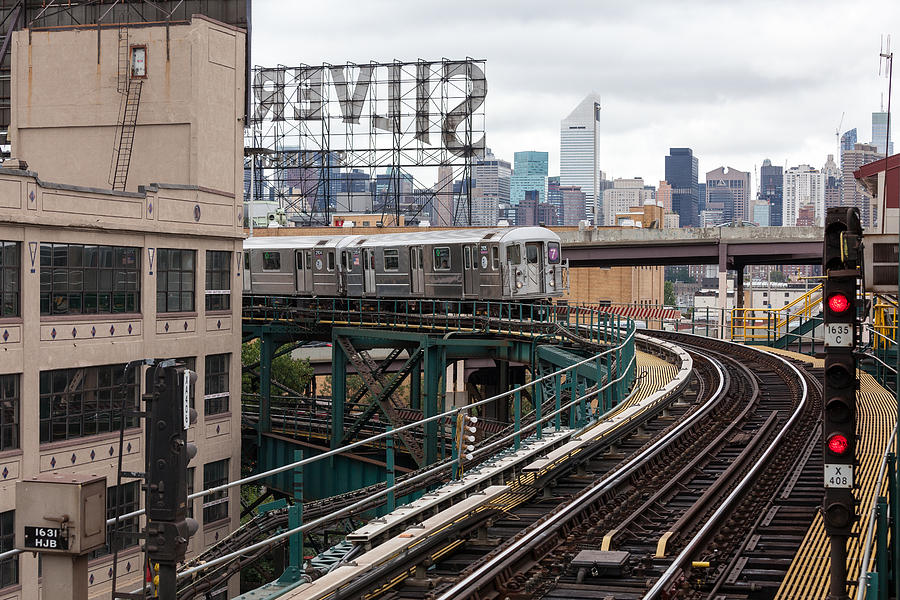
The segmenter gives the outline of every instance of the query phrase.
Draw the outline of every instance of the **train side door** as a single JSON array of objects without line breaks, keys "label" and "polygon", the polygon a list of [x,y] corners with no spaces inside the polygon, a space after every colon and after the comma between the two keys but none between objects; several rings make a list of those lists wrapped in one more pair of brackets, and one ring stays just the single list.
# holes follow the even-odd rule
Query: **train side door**
[{"label": "train side door", "polygon": [[522,292],[530,294],[545,292],[545,279],[543,276],[544,269],[543,244],[540,242],[527,242],[525,245],[525,261],[524,284]]},{"label": "train side door", "polygon": [[365,248],[363,251],[363,263],[364,285],[364,295],[369,296],[376,296],[375,269],[375,253],[373,249]]},{"label": "train side door", "polygon": [[242,284],[244,292],[249,292],[251,289],[251,271],[250,264],[251,264],[249,251],[245,251],[242,253],[243,267],[243,282]]},{"label": "train side door", "polygon": [[469,296],[476,295],[478,291],[478,261],[480,260],[477,253],[477,246],[464,245],[463,250],[464,257],[463,265],[464,295]]},{"label": "train side door", "polygon": [[314,291],[313,284],[313,258],[311,250],[306,250],[305,255],[304,268],[303,272],[304,276],[304,285],[305,289],[308,293],[312,293]]},{"label": "train side door", "polygon": [[424,294],[424,282],[425,278],[423,264],[423,250],[422,246],[412,246],[409,250],[410,278],[411,278],[411,293],[414,295],[420,295]]}]

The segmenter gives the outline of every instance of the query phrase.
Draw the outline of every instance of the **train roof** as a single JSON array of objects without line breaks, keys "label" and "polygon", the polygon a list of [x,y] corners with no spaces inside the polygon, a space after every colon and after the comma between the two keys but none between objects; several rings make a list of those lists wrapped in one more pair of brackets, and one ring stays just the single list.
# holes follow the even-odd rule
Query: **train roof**
[{"label": "train roof", "polygon": [[559,236],[549,229],[542,227],[510,227],[500,228],[447,230],[425,230],[413,232],[323,236],[264,236],[244,239],[244,248],[311,248],[316,246],[343,247],[364,246],[375,247],[414,243],[429,244],[444,242],[469,243],[478,243],[483,241],[504,242],[541,240],[559,241]]}]

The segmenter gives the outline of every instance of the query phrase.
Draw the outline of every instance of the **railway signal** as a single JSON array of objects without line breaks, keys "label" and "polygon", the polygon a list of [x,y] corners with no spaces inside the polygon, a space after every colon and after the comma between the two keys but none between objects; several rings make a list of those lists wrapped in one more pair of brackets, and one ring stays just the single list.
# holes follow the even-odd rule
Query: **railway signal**
[{"label": "railway signal", "polygon": [[197,453],[197,446],[187,441],[187,430],[197,417],[196,411],[190,407],[190,387],[196,379],[196,374],[180,365],[164,367],[158,363],[147,370],[146,380],[148,420],[146,426],[146,479],[147,551],[151,563],[159,565],[159,591],[162,598],[175,598],[175,565],[184,559],[189,539],[199,528],[198,522],[187,516],[188,463]]},{"label": "railway signal", "polygon": [[854,475],[856,464],[856,391],[858,387],[855,350],[859,326],[858,315],[859,240],[862,233],[857,208],[838,207],[828,209],[823,252],[823,268],[825,275],[823,299],[825,351],[823,437],[824,477],[825,492],[822,509],[825,528],[831,539],[831,573],[830,600],[842,600],[847,598],[846,542],[857,519],[854,495]]}]

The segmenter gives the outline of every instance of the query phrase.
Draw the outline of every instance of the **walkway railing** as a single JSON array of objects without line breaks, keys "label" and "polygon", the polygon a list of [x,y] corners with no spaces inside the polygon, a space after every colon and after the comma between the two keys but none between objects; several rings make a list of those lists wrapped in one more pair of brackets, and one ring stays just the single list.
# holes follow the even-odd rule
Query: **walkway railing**
[{"label": "walkway railing", "polygon": [[811,347],[814,341],[808,334],[817,326],[821,324],[822,285],[820,284],[782,308],[761,308],[753,307],[735,308],[731,310],[729,331],[731,341],[742,343],[773,345],[780,341],[787,345],[793,346],[809,343]]}]

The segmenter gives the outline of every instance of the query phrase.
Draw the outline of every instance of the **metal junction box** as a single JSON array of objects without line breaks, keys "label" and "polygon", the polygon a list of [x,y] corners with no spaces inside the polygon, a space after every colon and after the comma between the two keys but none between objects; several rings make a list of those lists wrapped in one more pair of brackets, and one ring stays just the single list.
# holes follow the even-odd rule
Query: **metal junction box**
[{"label": "metal junction box", "polygon": [[49,553],[79,555],[103,546],[106,542],[106,478],[91,474],[50,473],[19,481],[16,485],[15,545],[17,549]]}]

